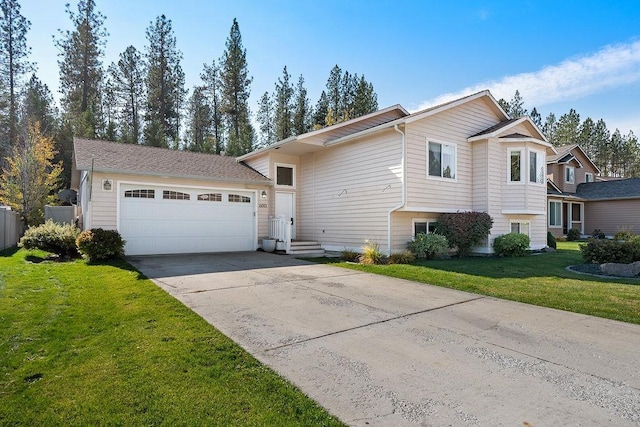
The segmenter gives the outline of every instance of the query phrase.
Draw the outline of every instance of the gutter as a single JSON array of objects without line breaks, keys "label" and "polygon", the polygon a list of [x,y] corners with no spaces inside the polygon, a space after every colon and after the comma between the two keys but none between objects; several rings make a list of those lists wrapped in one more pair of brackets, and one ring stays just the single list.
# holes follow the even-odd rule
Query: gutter
[{"label": "gutter", "polygon": [[392,224],[391,217],[392,213],[402,208],[406,205],[406,137],[405,133],[399,129],[398,124],[394,124],[394,130],[402,135],[402,155],[401,170],[402,200],[400,204],[392,208],[388,211],[387,226],[388,255],[391,256],[392,246]]}]

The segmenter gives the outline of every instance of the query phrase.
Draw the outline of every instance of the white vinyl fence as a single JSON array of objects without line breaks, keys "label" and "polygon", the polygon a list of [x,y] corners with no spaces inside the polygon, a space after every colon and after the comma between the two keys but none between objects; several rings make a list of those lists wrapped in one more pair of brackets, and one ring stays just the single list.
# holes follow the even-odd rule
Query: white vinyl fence
[{"label": "white vinyl fence", "polygon": [[23,230],[23,226],[18,213],[9,210],[8,208],[0,207],[0,250],[2,250],[17,245]]}]

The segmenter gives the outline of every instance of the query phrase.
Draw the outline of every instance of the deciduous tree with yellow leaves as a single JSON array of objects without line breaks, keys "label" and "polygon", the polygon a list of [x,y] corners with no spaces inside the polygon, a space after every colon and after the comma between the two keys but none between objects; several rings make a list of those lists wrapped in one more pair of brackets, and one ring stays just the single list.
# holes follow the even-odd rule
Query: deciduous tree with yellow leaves
[{"label": "deciduous tree with yellow leaves", "polygon": [[0,203],[9,206],[14,210],[20,213],[24,222],[28,226],[41,223],[43,219],[43,207],[52,197],[52,193],[58,188],[60,175],[62,171],[62,163],[52,163],[56,153],[53,140],[43,135],[40,130],[40,126],[37,122],[29,125],[18,139],[13,149],[12,155],[6,158],[7,163],[0,178]]}]

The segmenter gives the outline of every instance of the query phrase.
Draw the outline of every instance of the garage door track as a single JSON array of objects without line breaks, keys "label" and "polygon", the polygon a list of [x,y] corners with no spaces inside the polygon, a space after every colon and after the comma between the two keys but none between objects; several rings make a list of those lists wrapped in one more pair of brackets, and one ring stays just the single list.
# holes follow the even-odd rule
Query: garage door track
[{"label": "garage door track", "polygon": [[640,326],[482,296],[263,253],[244,253],[149,257],[133,257],[128,260],[145,275],[258,358],[285,377],[349,425],[496,425],[523,426],[577,425],[586,426],[615,425],[640,425]]}]

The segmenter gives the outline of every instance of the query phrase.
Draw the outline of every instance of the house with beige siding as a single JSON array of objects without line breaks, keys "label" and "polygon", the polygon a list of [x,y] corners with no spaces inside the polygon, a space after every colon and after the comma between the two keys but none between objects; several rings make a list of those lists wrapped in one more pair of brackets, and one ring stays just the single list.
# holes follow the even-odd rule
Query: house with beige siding
[{"label": "house with beige siding", "polygon": [[557,153],[549,157],[547,161],[548,179],[547,183],[548,213],[548,230],[556,237],[566,235],[571,228],[578,229],[582,235],[592,235],[597,229],[611,238],[617,231],[627,230],[640,235],[640,178],[625,179],[613,178],[605,179],[598,176],[600,171],[578,144],[557,147]]},{"label": "house with beige siding", "polygon": [[460,99],[411,114],[398,105],[355,119],[302,135],[292,137],[242,156],[238,160],[272,180],[274,185],[268,195],[269,221],[287,221],[293,238],[317,242],[327,250],[360,249],[366,240],[377,243],[385,252],[402,251],[416,233],[431,231],[440,214],[470,211],[487,211],[494,221],[490,236],[476,251],[490,253],[494,237],[511,232],[527,233],[530,237],[532,250],[546,247],[546,157],[556,152],[528,116],[511,120],[487,90]]},{"label": "house with beige siding", "polygon": [[79,191],[80,219],[84,229],[98,227],[119,230],[126,241],[126,254],[178,253],[255,250],[267,239],[277,239],[280,247],[290,253],[304,253],[312,247],[330,250],[360,250],[366,241],[376,242],[387,253],[403,250],[416,233],[432,231],[440,214],[470,211],[487,212],[494,220],[490,236],[475,251],[490,253],[494,237],[511,232],[529,234],[532,250],[546,247],[547,217],[547,158],[557,153],[528,116],[511,120],[488,91],[484,91],[411,114],[398,104],[358,118],[283,140],[235,159],[228,157],[81,139],[74,139],[73,186]]}]

